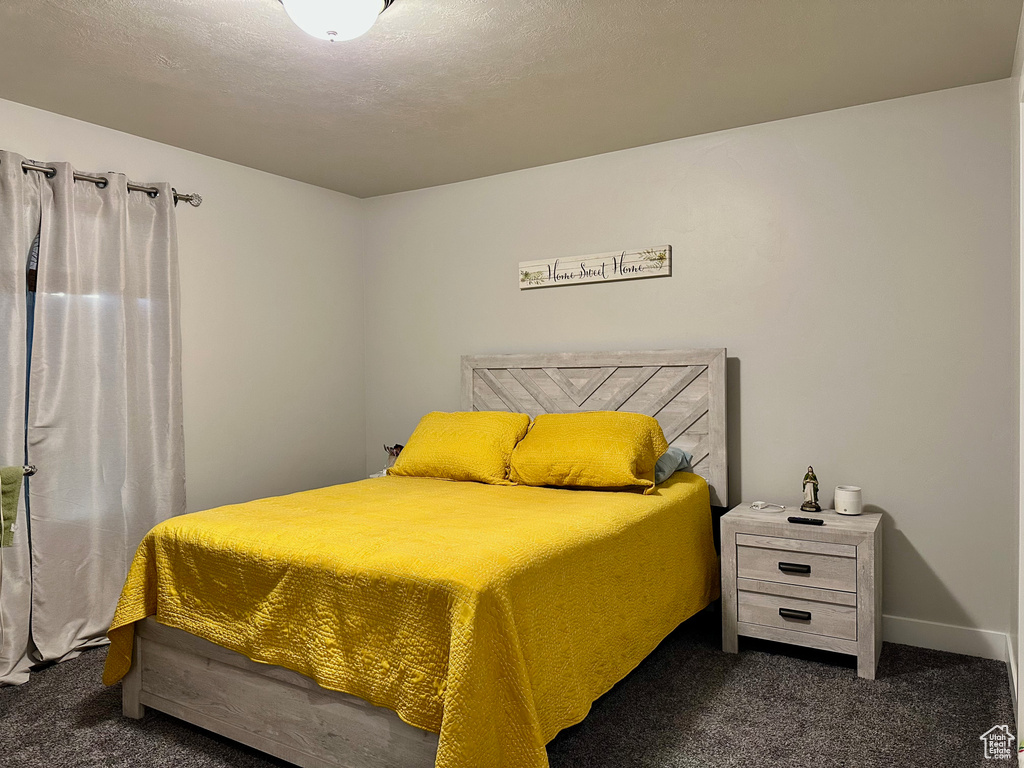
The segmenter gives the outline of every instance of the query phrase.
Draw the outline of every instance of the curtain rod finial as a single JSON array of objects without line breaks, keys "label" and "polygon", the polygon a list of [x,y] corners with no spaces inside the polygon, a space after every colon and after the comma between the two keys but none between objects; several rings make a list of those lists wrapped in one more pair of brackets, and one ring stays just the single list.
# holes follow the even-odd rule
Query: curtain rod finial
[{"label": "curtain rod finial", "polygon": [[174,202],[177,203],[183,201],[194,207],[198,207],[203,203],[203,199],[198,193],[184,194],[179,193],[175,190],[173,190]]}]

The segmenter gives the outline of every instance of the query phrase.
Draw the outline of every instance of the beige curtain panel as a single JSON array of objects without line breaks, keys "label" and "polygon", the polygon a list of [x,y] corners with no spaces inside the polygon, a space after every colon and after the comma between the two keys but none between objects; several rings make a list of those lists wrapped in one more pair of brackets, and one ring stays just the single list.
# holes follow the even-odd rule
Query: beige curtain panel
[{"label": "beige curtain panel", "polygon": [[[20,166],[21,157],[0,152],[0,465],[20,465],[24,458],[27,358],[27,295],[26,268],[31,247],[38,231],[40,216],[40,180],[36,174],[25,175]],[[0,683],[21,683],[28,680],[30,660],[29,623],[31,592],[30,565],[24,487],[18,502],[12,547],[0,548]]]},{"label": "beige curtain panel", "polygon": [[[0,464],[33,463],[39,471],[27,484],[27,523],[18,534],[30,538],[3,550],[5,577],[0,587],[0,603],[8,603],[7,558],[18,564],[30,541],[32,566],[11,565],[10,597],[30,583],[32,598],[4,615],[0,682],[21,682],[28,663],[64,659],[87,647],[102,644],[133,553],[146,532],[159,521],[185,512],[177,249],[173,197],[169,184],[155,184],[158,196],[128,191],[124,175],[105,173],[107,186],[73,180],[74,169],[66,163],[46,163],[57,170],[51,179],[39,173],[22,173],[20,156],[0,152],[0,224],[24,220],[25,236],[0,240],[0,269],[18,278],[22,289],[4,287],[0,312],[17,323],[4,341],[6,361],[22,370],[19,390],[16,372],[3,374],[3,409]],[[35,226],[39,233],[39,262],[30,357],[26,342],[29,320],[24,317],[25,265]],[[13,404],[21,396],[20,414]]]}]

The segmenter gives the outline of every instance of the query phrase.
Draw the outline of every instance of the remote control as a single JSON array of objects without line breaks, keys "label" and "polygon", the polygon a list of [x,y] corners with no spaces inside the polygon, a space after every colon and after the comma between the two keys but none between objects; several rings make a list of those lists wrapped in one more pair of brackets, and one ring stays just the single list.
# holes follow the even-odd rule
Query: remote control
[{"label": "remote control", "polygon": [[812,525],[817,525],[819,526],[824,525],[824,519],[819,519],[795,516],[789,516],[787,521],[794,523]]}]

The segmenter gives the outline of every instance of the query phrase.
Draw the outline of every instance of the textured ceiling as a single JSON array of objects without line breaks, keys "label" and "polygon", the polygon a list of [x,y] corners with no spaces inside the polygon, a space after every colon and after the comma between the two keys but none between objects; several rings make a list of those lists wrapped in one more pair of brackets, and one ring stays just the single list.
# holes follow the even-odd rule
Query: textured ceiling
[{"label": "textured ceiling", "polygon": [[1007,77],[1012,65],[1021,0],[438,0],[397,0],[365,37],[348,43],[319,42],[294,27],[276,0],[0,0],[0,98],[13,100],[362,197],[441,184],[737,126]]}]

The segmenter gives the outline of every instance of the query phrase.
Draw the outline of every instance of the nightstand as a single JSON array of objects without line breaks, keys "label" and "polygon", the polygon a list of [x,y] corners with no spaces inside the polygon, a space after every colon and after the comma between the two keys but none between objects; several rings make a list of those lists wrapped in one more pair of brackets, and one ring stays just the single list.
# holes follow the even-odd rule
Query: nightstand
[{"label": "nightstand", "polygon": [[[842,516],[831,510],[810,514],[796,508],[783,511],[754,510],[745,502],[721,517],[722,570],[723,651],[737,653],[739,635],[856,655],[858,676],[874,680],[881,645],[882,526],[880,513],[867,513],[857,516]],[[822,527],[787,522],[790,515],[824,519]]]}]

